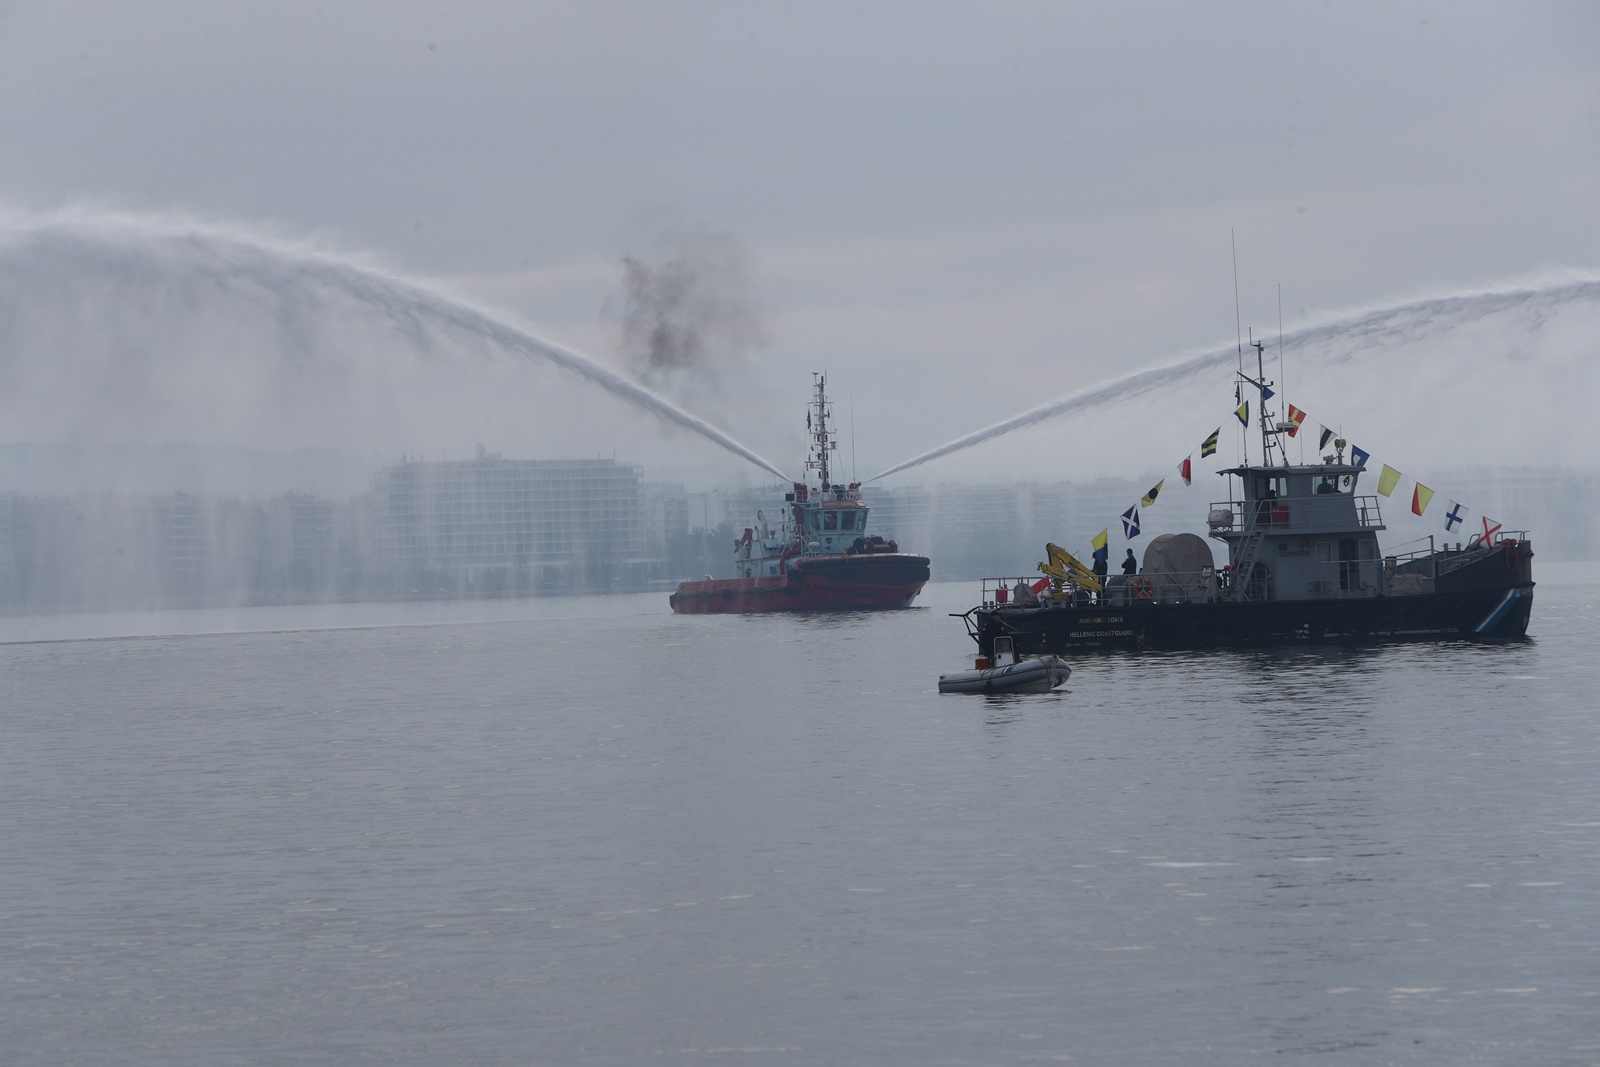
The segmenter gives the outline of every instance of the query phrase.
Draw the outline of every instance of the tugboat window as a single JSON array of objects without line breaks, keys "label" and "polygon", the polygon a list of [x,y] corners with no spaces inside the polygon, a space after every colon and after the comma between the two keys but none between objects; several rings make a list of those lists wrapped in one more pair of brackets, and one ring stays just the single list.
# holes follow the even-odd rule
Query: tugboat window
[{"label": "tugboat window", "polygon": [[1288,493],[1288,478],[1281,476],[1263,476],[1257,479],[1257,491],[1259,500],[1257,522],[1269,525],[1285,525],[1290,521],[1287,504]]},{"label": "tugboat window", "polygon": [[823,527],[824,530],[833,530],[838,528],[838,513],[833,511],[824,512]]},{"label": "tugboat window", "polygon": [[1257,479],[1256,487],[1258,499],[1287,499],[1289,495],[1289,478],[1282,476],[1262,476]]}]

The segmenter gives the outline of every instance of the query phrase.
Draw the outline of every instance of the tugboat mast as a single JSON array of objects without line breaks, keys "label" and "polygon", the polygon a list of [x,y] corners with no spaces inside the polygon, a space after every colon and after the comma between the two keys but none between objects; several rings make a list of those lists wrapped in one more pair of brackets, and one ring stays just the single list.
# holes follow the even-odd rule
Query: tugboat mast
[{"label": "tugboat mast", "polygon": [[1249,345],[1257,350],[1258,372],[1254,379],[1241,370],[1238,375],[1242,380],[1258,389],[1258,423],[1262,441],[1262,467],[1273,466],[1272,452],[1275,447],[1281,456],[1279,465],[1287,467],[1289,463],[1286,449],[1279,436],[1289,428],[1287,423],[1273,424],[1267,409],[1267,401],[1273,394],[1270,387],[1273,383],[1266,380],[1264,373],[1264,343],[1253,339]]},{"label": "tugboat mast", "polygon": [[830,453],[838,447],[833,439],[829,423],[832,417],[831,407],[825,398],[825,373],[814,372],[814,394],[808,419],[812,448],[811,453],[806,462],[806,469],[818,471],[823,491],[830,489]]}]

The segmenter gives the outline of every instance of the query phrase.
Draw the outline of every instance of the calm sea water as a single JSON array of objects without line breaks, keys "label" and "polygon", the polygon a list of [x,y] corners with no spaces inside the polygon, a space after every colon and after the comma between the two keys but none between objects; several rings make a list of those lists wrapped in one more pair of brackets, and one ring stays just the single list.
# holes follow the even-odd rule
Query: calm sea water
[{"label": "calm sea water", "polygon": [[936,584],[911,612],[847,616],[673,617],[663,595],[446,605],[397,605],[0,620],[0,864],[0,1060],[8,1064],[1237,1064],[1600,1064],[1600,567],[1540,564],[1532,641],[1508,646],[1441,645],[1238,654],[1107,655],[1081,660],[1066,690],[1006,698],[937,695],[935,679],[971,655],[958,620],[975,587]]}]

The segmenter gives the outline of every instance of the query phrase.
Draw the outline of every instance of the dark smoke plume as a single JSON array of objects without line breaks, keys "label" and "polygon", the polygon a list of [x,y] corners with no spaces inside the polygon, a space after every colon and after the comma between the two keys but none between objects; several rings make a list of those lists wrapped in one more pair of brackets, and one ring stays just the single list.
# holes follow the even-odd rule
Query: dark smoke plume
[{"label": "dark smoke plume", "polygon": [[642,379],[656,384],[685,372],[713,371],[742,359],[765,344],[746,255],[733,239],[703,230],[687,238],[664,242],[673,248],[654,262],[632,256],[623,258],[624,278],[620,315],[621,353],[628,368]]}]

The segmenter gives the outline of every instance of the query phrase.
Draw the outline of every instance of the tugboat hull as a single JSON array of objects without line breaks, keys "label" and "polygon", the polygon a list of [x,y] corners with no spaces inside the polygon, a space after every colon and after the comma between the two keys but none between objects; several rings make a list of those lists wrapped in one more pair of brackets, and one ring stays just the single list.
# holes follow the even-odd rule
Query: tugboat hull
[{"label": "tugboat hull", "polygon": [[817,556],[794,561],[784,576],[701,580],[682,582],[669,601],[674,612],[679,614],[802,611],[887,610],[909,607],[930,577],[928,557],[905,553],[881,553],[868,555]]},{"label": "tugboat hull", "polygon": [[1183,605],[1134,604],[1109,608],[1024,608],[978,609],[973,615],[981,650],[997,635],[1011,635],[1021,655],[1066,654],[1079,649],[1116,647],[1154,649],[1216,648],[1266,644],[1460,639],[1499,640],[1522,638],[1526,633],[1533,600],[1531,587],[1500,592],[1447,593],[1339,602],[1202,603]]},{"label": "tugboat hull", "polygon": [[1504,553],[1496,551],[1481,562],[1440,578],[1436,592],[1336,600],[1163,602],[1133,598],[1122,604],[1081,607],[1062,606],[1020,607],[987,604],[968,613],[969,622],[981,652],[990,649],[996,636],[1011,636],[1019,655],[1066,654],[1074,650],[1100,648],[1180,649],[1325,642],[1385,642],[1423,640],[1513,640],[1525,637],[1532,608],[1534,586],[1529,571],[1532,550],[1525,541]]},{"label": "tugboat hull", "polygon": [[830,480],[830,463],[836,447],[824,376],[816,374],[813,399],[806,420],[813,446],[805,468],[820,475],[820,485],[797,480],[784,498],[784,514],[775,533],[765,511],[757,511],[757,522],[734,541],[733,578],[682,582],[668,600],[675,614],[877,610],[907,608],[930,578],[928,557],[900,552],[897,542],[866,533],[869,509],[862,498],[860,483],[836,484]]}]

